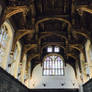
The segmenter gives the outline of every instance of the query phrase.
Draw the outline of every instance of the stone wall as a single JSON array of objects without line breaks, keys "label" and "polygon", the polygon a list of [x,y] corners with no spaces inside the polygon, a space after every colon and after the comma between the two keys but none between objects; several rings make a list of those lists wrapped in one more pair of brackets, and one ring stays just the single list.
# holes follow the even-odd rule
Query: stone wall
[{"label": "stone wall", "polygon": [[79,89],[79,86],[77,78],[75,77],[75,73],[72,67],[73,66],[71,66],[68,64],[67,63],[65,67],[64,65],[64,75],[62,76],[45,76],[42,74],[43,70],[42,66],[39,64],[34,68],[34,69],[32,73],[32,75],[30,83],[30,89]]},{"label": "stone wall", "polygon": [[92,92],[92,80],[91,78],[88,82],[83,85],[83,92]]},{"label": "stone wall", "polygon": [[31,89],[30,92],[78,92],[78,89]]},{"label": "stone wall", "polygon": [[28,92],[29,91],[25,86],[12,76],[5,71],[1,68],[0,69],[0,92]]}]

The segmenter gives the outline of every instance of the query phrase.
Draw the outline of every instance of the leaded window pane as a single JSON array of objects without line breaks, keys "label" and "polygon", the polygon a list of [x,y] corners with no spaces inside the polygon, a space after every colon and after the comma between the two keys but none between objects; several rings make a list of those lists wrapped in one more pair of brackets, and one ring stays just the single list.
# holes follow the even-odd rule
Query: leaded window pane
[{"label": "leaded window pane", "polygon": [[51,56],[46,57],[44,62],[43,65],[43,74],[46,75],[63,75],[64,74],[63,61],[61,58],[61,57],[55,55],[51,55]]},{"label": "leaded window pane", "polygon": [[54,48],[54,52],[60,52],[60,48],[56,46]]},{"label": "leaded window pane", "polygon": [[47,51],[48,52],[53,52],[53,50],[52,46],[48,46]]}]

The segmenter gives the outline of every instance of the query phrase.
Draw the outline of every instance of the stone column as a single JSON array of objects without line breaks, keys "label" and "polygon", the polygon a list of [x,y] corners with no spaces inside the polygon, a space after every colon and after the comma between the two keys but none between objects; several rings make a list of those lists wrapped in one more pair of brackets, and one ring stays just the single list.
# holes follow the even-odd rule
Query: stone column
[{"label": "stone column", "polygon": [[90,73],[90,78],[92,78],[92,45],[90,45],[89,54],[88,53],[90,61],[89,63]]},{"label": "stone column", "polygon": [[8,61],[11,50],[12,46],[13,37],[14,33],[13,34],[14,30],[11,25],[9,21],[7,19],[4,23],[5,27],[6,26],[8,30],[8,36],[6,44],[7,42],[6,46],[5,50],[6,49],[4,53],[5,54],[2,58],[2,65],[1,65],[3,69],[6,69],[4,70],[8,71]]},{"label": "stone column", "polygon": [[29,61],[28,66],[28,74],[27,83],[27,87],[30,88],[30,84],[31,76],[31,63]]},{"label": "stone column", "polygon": [[31,61],[29,65],[29,71],[28,69],[29,76],[28,74],[29,77],[28,85],[29,89],[30,87],[31,76]]},{"label": "stone column", "polygon": [[78,62],[81,62],[79,61],[76,62],[76,67],[77,77],[78,85],[83,82],[82,81],[80,78],[81,75],[80,70],[78,64]]},{"label": "stone column", "polygon": [[87,67],[87,73],[89,74],[89,78],[92,78],[92,71],[91,73],[92,69],[92,63],[91,56],[92,58],[91,54],[90,56],[91,50],[90,46],[91,48],[91,43],[89,39],[85,45],[86,50],[85,48],[86,52],[87,62],[86,69]]},{"label": "stone column", "polygon": [[[7,69],[8,69],[8,59],[9,59],[9,56],[11,51],[11,47],[12,47],[12,40],[10,40],[10,39],[8,40],[9,42],[7,43],[7,47],[5,48],[4,54],[5,54],[3,57],[1,57],[2,58],[2,65],[1,65],[3,69],[7,70],[8,71]],[[11,38],[12,39],[12,38]],[[9,40],[10,40],[10,41]]]},{"label": "stone column", "polygon": [[85,65],[86,64],[85,59],[83,53],[80,53],[80,57],[81,69],[81,79],[83,82],[83,83],[87,82],[87,78]]},{"label": "stone column", "polygon": [[13,70],[14,74],[14,76],[16,79],[18,75],[18,71],[21,58],[21,44],[18,42],[17,41],[18,47],[18,55],[16,59],[16,61],[14,65],[14,72]]},{"label": "stone column", "polygon": [[83,92],[83,85],[81,84],[80,83],[79,92]]},{"label": "stone column", "polygon": [[24,85],[24,78],[26,67],[26,63],[27,59],[26,61],[26,55],[24,55],[22,63],[21,75],[20,80]]}]

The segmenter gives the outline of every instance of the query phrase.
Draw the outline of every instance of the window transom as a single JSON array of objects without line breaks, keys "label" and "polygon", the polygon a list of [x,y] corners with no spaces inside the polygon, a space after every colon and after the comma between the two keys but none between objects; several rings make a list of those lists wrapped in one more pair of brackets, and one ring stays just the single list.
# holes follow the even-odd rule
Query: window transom
[{"label": "window transom", "polygon": [[62,58],[58,55],[55,55],[53,54],[48,56],[44,59],[43,68],[43,75],[64,75],[64,67],[62,66],[64,66]]}]

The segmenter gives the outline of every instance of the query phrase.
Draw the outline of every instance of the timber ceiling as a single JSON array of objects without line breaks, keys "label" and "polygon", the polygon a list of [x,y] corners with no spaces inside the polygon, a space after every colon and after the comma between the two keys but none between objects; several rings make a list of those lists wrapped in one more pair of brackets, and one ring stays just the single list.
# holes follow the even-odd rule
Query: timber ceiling
[{"label": "timber ceiling", "polygon": [[[80,51],[81,52],[83,52],[85,57],[85,51],[84,46],[87,39],[91,40],[92,34],[92,0],[4,0],[4,6],[2,2],[3,1],[0,1],[3,9],[2,14],[0,15],[2,19],[0,24],[2,24],[5,19],[10,19],[14,27],[15,31],[15,36],[13,45],[13,49],[14,51],[16,41],[21,40],[23,46],[23,50],[22,57],[23,58],[24,53],[27,53],[28,55],[28,63],[31,59],[34,65],[34,66],[39,63],[41,63],[42,59],[46,54],[46,46],[51,45],[56,45],[60,46],[61,50],[60,54],[64,57],[65,61],[65,62],[70,64],[75,68],[76,61],[80,61],[79,58]],[[85,10],[83,10],[81,9],[85,8]]]}]

